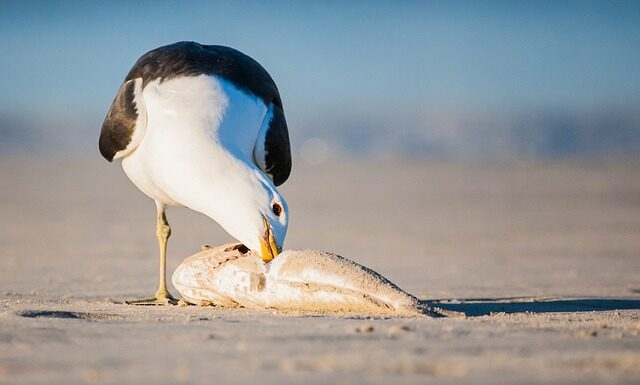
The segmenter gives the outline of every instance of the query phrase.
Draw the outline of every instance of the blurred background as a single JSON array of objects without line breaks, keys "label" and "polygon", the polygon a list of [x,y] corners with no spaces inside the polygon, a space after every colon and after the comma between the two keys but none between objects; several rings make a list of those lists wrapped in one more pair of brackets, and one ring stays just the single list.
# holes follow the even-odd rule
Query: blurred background
[{"label": "blurred background", "polygon": [[[213,377],[224,383],[336,383],[409,383],[403,375],[415,370],[414,382],[531,383],[531,377],[550,383],[637,383],[640,356],[637,314],[640,292],[640,1],[187,1],[0,1],[0,379],[22,383],[168,383],[210,383]],[[377,323],[373,333],[354,333],[351,325],[366,321],[357,317],[283,317],[213,309],[206,318],[192,319],[190,308],[140,310],[116,304],[128,299],[148,297],[156,289],[158,269],[154,203],[130,183],[119,165],[101,159],[97,146],[102,121],[125,75],[140,56],[153,48],[182,40],[231,46],[251,56],[268,70],[280,88],[295,156],[291,178],[279,188],[288,203],[290,223],[284,247],[320,249],[337,253],[377,271],[418,298],[473,303],[513,304],[556,300],[573,313],[577,298],[592,298],[598,305],[614,298],[623,299],[635,314],[590,312],[617,309],[621,301],[581,308],[589,313],[556,315],[491,313],[474,321],[428,322],[392,335]],[[234,240],[212,220],[194,211],[170,208],[167,213],[172,229],[167,261],[168,275],[203,244],[220,245]],[[55,319],[54,309],[77,312],[82,319]],[[22,310],[37,310],[42,319],[20,317]]]},{"label": "blurred background", "polygon": [[295,152],[311,164],[321,162],[334,152],[351,155],[421,157],[444,159],[637,155],[640,149],[640,2],[543,1],[529,2],[507,1],[327,1],[317,2],[239,1],[167,2],[1,1],[0,10],[0,154],[95,152],[100,125],[122,79],[139,56],[155,47],[183,40],[232,46],[255,58],[270,72],[281,90]]},{"label": "blurred background", "polygon": [[[292,177],[280,188],[291,208],[286,247],[331,250],[379,271],[411,292],[426,297],[537,295],[629,295],[640,290],[640,2],[606,1],[439,1],[319,1],[139,2],[1,1],[0,10],[0,260],[6,268],[0,280],[7,290],[89,295],[142,298],[154,286],[157,274],[154,205],[125,176],[118,164],[108,164],[96,150],[101,123],[126,73],[140,56],[152,48],[183,40],[232,46],[257,59],[274,77],[283,99],[294,152]],[[219,244],[233,241],[213,220],[188,210],[168,210],[173,235],[169,247],[169,272],[204,243]]]}]

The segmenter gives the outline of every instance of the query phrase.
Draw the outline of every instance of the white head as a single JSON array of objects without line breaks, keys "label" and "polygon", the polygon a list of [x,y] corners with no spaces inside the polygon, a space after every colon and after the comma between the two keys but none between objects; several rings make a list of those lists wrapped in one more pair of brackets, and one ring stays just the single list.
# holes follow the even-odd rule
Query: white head
[{"label": "white head", "polygon": [[265,262],[272,260],[282,249],[288,226],[288,207],[286,202],[274,185],[260,170],[254,167],[243,167],[243,171],[229,172],[224,182],[217,185],[214,194],[214,205],[206,214],[216,221],[231,235],[250,249],[259,253]]}]

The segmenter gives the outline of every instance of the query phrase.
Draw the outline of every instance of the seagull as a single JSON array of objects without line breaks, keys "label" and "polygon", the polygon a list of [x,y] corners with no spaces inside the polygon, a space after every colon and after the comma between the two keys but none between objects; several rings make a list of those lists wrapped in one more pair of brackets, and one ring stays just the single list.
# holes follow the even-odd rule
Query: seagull
[{"label": "seagull", "polygon": [[258,252],[265,264],[277,256],[282,249],[288,226],[288,205],[276,188],[287,180],[291,171],[291,158],[289,136],[281,99],[275,83],[266,70],[252,58],[230,47],[200,44],[195,42],[179,42],[149,51],[138,59],[120,87],[102,125],[99,141],[99,149],[103,157],[110,162],[120,159],[124,171],[133,184],[154,201],[157,209],[156,228],[160,258],[160,274],[158,288],[153,298],[125,302],[140,305],[161,305],[176,304],[177,300],[168,291],[166,283],[166,249],[171,230],[165,211],[167,206],[185,207],[203,214],[214,220],[242,244],[235,246],[240,250]]}]

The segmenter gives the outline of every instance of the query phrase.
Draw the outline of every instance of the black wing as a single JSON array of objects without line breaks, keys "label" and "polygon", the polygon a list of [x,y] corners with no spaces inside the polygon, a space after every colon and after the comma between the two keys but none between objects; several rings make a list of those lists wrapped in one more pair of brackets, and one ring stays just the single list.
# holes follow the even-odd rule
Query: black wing
[{"label": "black wing", "polygon": [[[124,82],[121,86],[111,106],[103,123],[99,140],[99,149],[104,158],[111,162],[116,158],[122,157],[135,148],[139,144],[145,128],[146,122],[146,117],[140,91],[141,79],[133,79]],[[137,141],[133,141],[136,130],[142,131],[139,135],[135,135]]]},{"label": "black wing", "polygon": [[276,186],[283,184],[289,177],[291,170],[291,158],[290,145],[287,126],[282,107],[273,103],[269,107],[269,109],[262,126],[254,148],[254,161],[271,179]]}]

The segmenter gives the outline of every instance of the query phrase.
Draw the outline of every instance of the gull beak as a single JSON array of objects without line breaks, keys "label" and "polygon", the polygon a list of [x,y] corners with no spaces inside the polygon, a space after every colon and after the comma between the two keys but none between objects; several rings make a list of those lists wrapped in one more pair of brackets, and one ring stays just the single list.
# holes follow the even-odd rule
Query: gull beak
[{"label": "gull beak", "polygon": [[279,254],[280,250],[275,240],[272,229],[267,219],[262,215],[263,220],[265,229],[264,235],[260,237],[261,254],[262,258],[265,263],[269,262],[275,258]]}]

